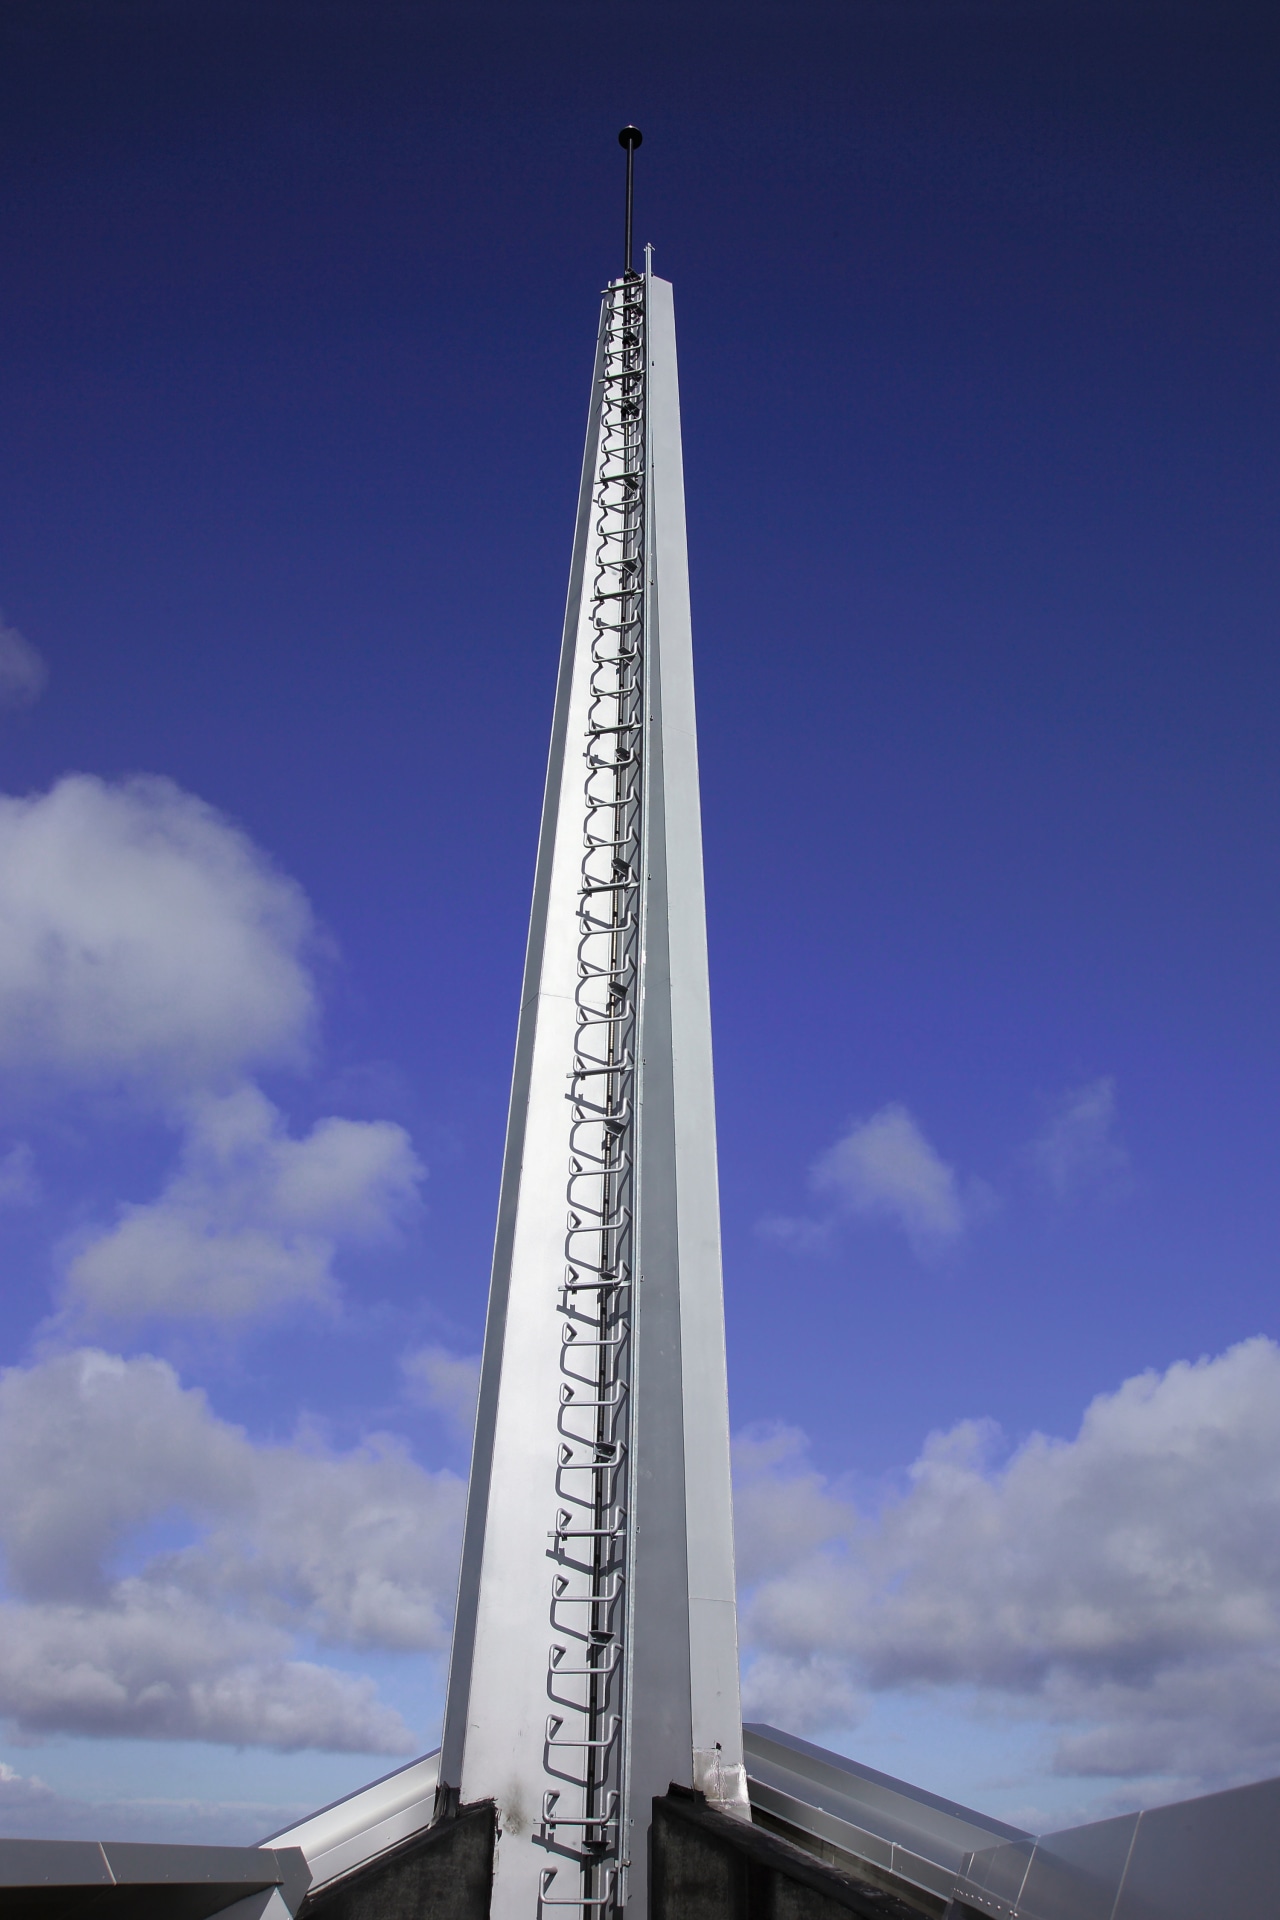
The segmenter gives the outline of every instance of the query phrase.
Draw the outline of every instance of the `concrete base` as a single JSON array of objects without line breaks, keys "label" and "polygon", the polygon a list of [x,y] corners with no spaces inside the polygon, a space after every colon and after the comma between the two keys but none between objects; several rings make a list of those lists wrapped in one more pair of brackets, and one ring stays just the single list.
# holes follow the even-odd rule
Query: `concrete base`
[{"label": "concrete base", "polygon": [[[650,1920],[844,1920],[850,1913],[864,1920],[922,1920],[921,1910],[853,1873],[828,1866],[783,1839],[709,1807],[703,1795],[674,1786],[654,1801],[650,1842]],[[307,1897],[297,1920],[488,1920],[497,1822],[492,1804],[484,1803],[445,1817],[414,1838]]]},{"label": "concrete base", "polygon": [[496,1829],[495,1806],[488,1802],[464,1808],[442,1819],[417,1836],[310,1895],[299,1912],[301,1920],[376,1920],[488,1920]]},{"label": "concrete base", "polygon": [[851,1913],[869,1920],[921,1920],[920,1911],[879,1887],[821,1863],[788,1842],[710,1808],[702,1795],[675,1786],[654,1801],[650,1842],[650,1920],[839,1920]]}]

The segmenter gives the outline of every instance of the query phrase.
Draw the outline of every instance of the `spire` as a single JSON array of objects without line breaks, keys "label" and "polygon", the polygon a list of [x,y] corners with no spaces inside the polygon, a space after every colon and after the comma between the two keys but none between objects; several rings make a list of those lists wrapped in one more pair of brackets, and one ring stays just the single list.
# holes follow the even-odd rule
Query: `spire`
[{"label": "spire", "polygon": [[633,221],[634,152],[642,143],[641,130],[629,124],[620,130],[618,137],[619,143],[627,152],[626,174],[624,274],[629,277],[633,271],[632,233]]},{"label": "spire", "polygon": [[[713,1083],[680,426],[672,288],[646,271],[612,281],[603,299],[522,993],[441,1763],[443,1802],[497,1801],[500,1830],[491,1912],[501,1920],[528,1920],[562,1906],[585,1916],[647,1911],[647,1838],[652,1798],[674,1782],[700,1787],[713,1802],[748,1818],[739,1698]],[[637,130],[622,130],[628,157],[627,261],[630,265],[630,182]]]}]

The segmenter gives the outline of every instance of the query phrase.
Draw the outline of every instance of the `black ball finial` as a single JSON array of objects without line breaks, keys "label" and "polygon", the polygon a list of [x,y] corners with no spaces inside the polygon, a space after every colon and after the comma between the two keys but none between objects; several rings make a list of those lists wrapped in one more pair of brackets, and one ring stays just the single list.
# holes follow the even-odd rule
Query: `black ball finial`
[{"label": "black ball finial", "polygon": [[639,128],[633,125],[627,125],[621,129],[618,135],[619,144],[630,153],[641,145],[643,137]]}]

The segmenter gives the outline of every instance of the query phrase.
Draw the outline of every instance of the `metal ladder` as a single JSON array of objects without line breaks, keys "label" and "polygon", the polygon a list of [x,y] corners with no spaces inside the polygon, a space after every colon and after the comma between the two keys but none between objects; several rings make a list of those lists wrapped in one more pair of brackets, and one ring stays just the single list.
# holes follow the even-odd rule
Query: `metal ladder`
[{"label": "metal ladder", "polygon": [[631,272],[606,289],[599,462],[592,509],[593,577],[574,1053],[569,1079],[570,1128],[565,1270],[560,1289],[561,1343],[555,1521],[548,1550],[553,1566],[544,1767],[548,1780],[535,1839],[558,1859],[540,1874],[540,1909],[574,1908],[582,1917],[611,1914],[625,1903],[623,1740],[625,1669],[629,1398],[634,1270],[635,1080],[643,810],[643,697],[645,574],[645,279]]}]

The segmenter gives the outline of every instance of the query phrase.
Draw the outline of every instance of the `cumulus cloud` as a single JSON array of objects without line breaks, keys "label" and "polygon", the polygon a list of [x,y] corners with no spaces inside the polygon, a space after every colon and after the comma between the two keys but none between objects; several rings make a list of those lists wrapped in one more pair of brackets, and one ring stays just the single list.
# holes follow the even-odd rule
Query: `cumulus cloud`
[{"label": "cumulus cloud", "polygon": [[[333,1261],[342,1244],[384,1238],[411,1207],[422,1172],[403,1127],[380,1121],[325,1118],[302,1140],[291,1139],[277,1110],[245,1077],[255,1064],[304,1061],[316,1012],[316,992],[305,958],[316,934],[305,896],[230,822],[165,779],[141,778],[114,784],[74,775],[27,800],[0,796],[0,1064],[14,1080],[38,1073],[44,1087],[124,1086],[143,1091],[181,1121],[185,1136],[178,1170],[156,1201],[124,1207],[114,1225],[68,1250],[65,1294],[71,1308],[101,1316],[193,1315],[222,1320],[335,1297]],[[30,1159],[20,1147],[0,1164],[0,1203],[33,1197]]]},{"label": "cumulus cloud", "polygon": [[214,1418],[202,1393],[184,1389],[166,1363],[144,1358],[129,1361],[87,1348],[25,1369],[16,1367],[0,1374],[0,1537],[9,1589],[28,1599],[92,1603],[109,1592],[116,1550],[154,1516],[179,1507],[199,1522],[219,1511],[245,1511],[252,1497],[255,1455],[241,1431]]},{"label": "cumulus cloud", "polygon": [[0,1206],[30,1206],[38,1200],[40,1193],[39,1181],[36,1175],[34,1154],[29,1144],[20,1141],[0,1157]]},{"label": "cumulus cloud", "polygon": [[940,1157],[902,1103],[891,1103],[864,1121],[857,1122],[817,1163],[812,1178],[816,1191],[830,1194],[855,1214],[884,1214],[896,1220],[918,1246],[953,1240],[965,1229],[966,1212],[955,1170]]},{"label": "cumulus cloud", "polygon": [[768,1237],[801,1251],[820,1251],[831,1243],[840,1216],[886,1217],[903,1229],[917,1254],[926,1258],[959,1239],[973,1220],[989,1209],[993,1197],[988,1189],[976,1180],[962,1184],[956,1170],[938,1154],[903,1103],[893,1102],[852,1126],[813,1166],[809,1182],[815,1192],[828,1201],[833,1210],[819,1218],[767,1216],[759,1228]]},{"label": "cumulus cloud", "polygon": [[[371,1682],[317,1656],[317,1647],[441,1653],[446,1645],[464,1488],[454,1475],[426,1473],[387,1435],[340,1453],[305,1432],[288,1444],[258,1445],[223,1420],[162,1361],[80,1350],[0,1375],[0,1714],[29,1736],[58,1732],[406,1753],[414,1742]],[[30,799],[0,798],[0,1071],[70,1096],[88,1089],[130,1090],[181,1128],[179,1163],[159,1194],[64,1247],[65,1331],[79,1317],[227,1319],[333,1298],[342,1250],[393,1236],[414,1206],[423,1171],[403,1127],[374,1119],[323,1118],[299,1138],[248,1075],[260,1064],[305,1064],[317,1006],[307,956],[316,934],[304,894],[216,811],[162,779],[111,783],[77,775]],[[0,1203],[34,1198],[33,1158],[21,1144],[0,1159]]]},{"label": "cumulus cloud", "polygon": [[[1202,1784],[1280,1769],[1280,1348],[1260,1337],[1210,1359],[1139,1376],[1093,1401],[1070,1442],[1035,1434],[1006,1456],[994,1425],[970,1421],[930,1438],[902,1494],[874,1513],[859,1513],[844,1491],[816,1475],[792,1440],[771,1459],[749,1458],[739,1482],[739,1528],[747,1567],[743,1635],[776,1706],[795,1688],[791,1723],[834,1724],[812,1677],[839,1669],[851,1689],[962,1685],[1013,1711],[1037,1711],[1063,1728],[1056,1763],[1064,1771],[1130,1775],[1173,1772]],[[791,1492],[804,1515],[799,1543],[789,1536]]]},{"label": "cumulus cloud", "polygon": [[759,1721],[795,1732],[854,1728],[865,1715],[865,1691],[859,1687],[848,1663],[837,1656],[781,1654],[753,1649],[742,1678],[742,1710],[746,1721]]},{"label": "cumulus cloud", "polygon": [[324,1303],[335,1296],[333,1262],[340,1244],[386,1239],[414,1206],[423,1170],[404,1129],[395,1123],[325,1118],[302,1140],[289,1137],[281,1115],[258,1089],[246,1085],[227,1095],[199,1095],[188,1108],[188,1128],[178,1170],[157,1201],[124,1207],[115,1226],[80,1247],[66,1269],[67,1302],[95,1314],[140,1318],[160,1315],[227,1319],[270,1312],[292,1302]]},{"label": "cumulus cloud", "polygon": [[289,1751],[305,1748],[397,1754],[411,1751],[414,1743],[398,1713],[377,1698],[374,1682],[288,1656],[289,1637],[193,1603],[189,1595],[123,1581],[108,1604],[95,1608],[5,1606],[0,1614],[0,1708],[26,1734],[58,1732],[263,1745]]},{"label": "cumulus cloud", "polygon": [[1113,1185],[1128,1171],[1128,1155],[1116,1132],[1116,1098],[1114,1078],[1103,1077],[1068,1091],[1057,1103],[1044,1128],[1028,1149],[1027,1157],[1033,1169],[1054,1196],[1061,1201],[1082,1189]]},{"label": "cumulus cloud", "polygon": [[90,1348],[0,1375],[0,1534],[10,1598],[0,1606],[0,1713],[30,1735],[58,1731],[395,1753],[410,1751],[412,1737],[368,1681],[297,1656],[297,1636],[322,1645],[443,1651],[447,1638],[464,1490],[456,1475],[425,1472],[388,1436],[337,1455],[314,1441],[260,1446],[222,1419],[160,1359],[123,1359]]},{"label": "cumulus cloud", "polygon": [[459,1356],[438,1345],[428,1345],[404,1356],[401,1365],[409,1398],[439,1415],[463,1438],[470,1438],[473,1431],[479,1384],[480,1360],[478,1356]]},{"label": "cumulus cloud", "polygon": [[163,778],[140,778],[114,783],[79,774],[62,779],[47,793],[26,798],[0,797],[0,1064],[78,1084],[124,1083],[168,1093],[228,1081],[259,1062],[299,1062],[305,1055],[315,1013],[315,989],[303,958],[315,931],[305,896],[241,832],[213,809]]},{"label": "cumulus cloud", "polygon": [[736,1528],[736,1562],[739,1581],[749,1589],[764,1578],[805,1560],[815,1550],[841,1541],[854,1521],[853,1510],[841,1500],[809,1458],[807,1436],[799,1429],[778,1422],[752,1428],[734,1439],[733,1460]]},{"label": "cumulus cloud", "polygon": [[1079,1683],[1075,1676],[1054,1674],[1045,1687],[1045,1702],[1052,1718],[1066,1725],[1053,1756],[1054,1771],[1062,1775],[1146,1780],[1172,1777],[1190,1782],[1192,1791],[1275,1774],[1280,1766],[1280,1660],[1275,1649],[1249,1651],[1162,1669],[1137,1684],[1120,1681]]},{"label": "cumulus cloud", "polygon": [[38,699],[48,679],[47,665],[35,646],[19,632],[8,625],[0,614],[0,707],[16,708],[28,706]]}]

